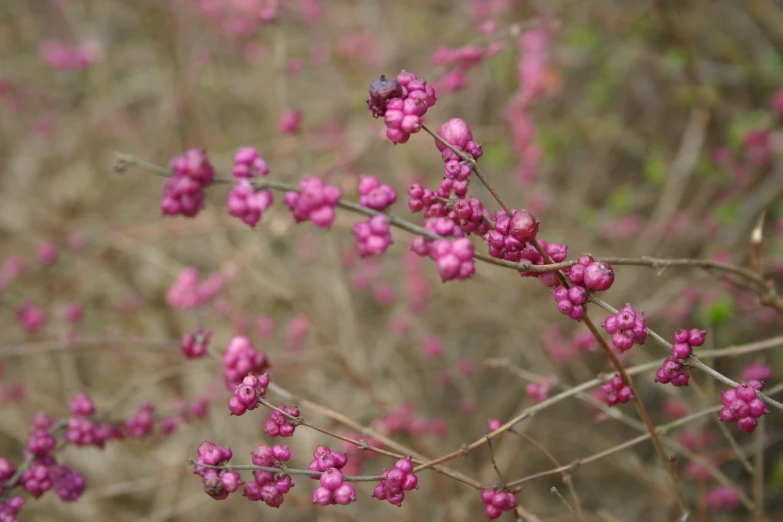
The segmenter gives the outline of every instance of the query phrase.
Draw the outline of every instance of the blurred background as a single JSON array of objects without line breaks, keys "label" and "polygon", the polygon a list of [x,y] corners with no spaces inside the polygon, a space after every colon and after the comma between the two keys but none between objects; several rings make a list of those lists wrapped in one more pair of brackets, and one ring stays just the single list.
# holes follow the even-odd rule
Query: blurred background
[{"label": "blurred background", "polygon": [[[443,173],[440,155],[425,132],[395,147],[364,104],[371,79],[406,69],[435,86],[439,100],[424,119],[434,129],[453,116],[465,119],[484,148],[483,169],[511,206],[530,209],[541,221],[541,238],[568,245],[570,259],[589,252],[595,256],[709,258],[749,266],[751,232],[764,212],[761,271],[776,282],[783,280],[783,133],[783,4],[772,0],[659,2],[490,0],[457,1],[231,0],[6,0],[0,4],[0,263],[4,263],[0,309],[0,455],[19,463],[34,413],[68,417],[67,402],[82,390],[113,418],[127,418],[148,400],[160,415],[182,420],[183,405],[204,397],[214,401],[209,417],[181,423],[172,434],[109,444],[105,449],[64,447],[60,459],[83,473],[89,486],[79,502],[63,503],[52,492],[25,505],[20,521],[117,520],[483,520],[478,492],[436,473],[424,472],[401,508],[370,498],[373,483],[358,484],[359,501],[347,507],[312,507],[310,479],[299,479],[279,511],[236,494],[219,503],[207,496],[188,462],[203,439],[232,447],[236,463],[249,463],[251,449],[264,442],[265,410],[229,418],[219,359],[185,360],[178,347],[182,335],[201,327],[213,330],[210,351],[219,358],[232,335],[245,334],[270,357],[272,381],[302,398],[317,401],[434,459],[483,436],[490,418],[507,420],[536,402],[525,390],[530,382],[552,382],[550,395],[609,370],[603,354],[585,338],[586,327],[559,314],[547,288],[501,267],[479,264],[472,280],[440,284],[433,262],[409,254],[411,235],[395,230],[394,244],[381,259],[360,259],[354,252],[352,225],[360,218],[342,212],[329,232],[293,222],[280,197],[254,230],[225,213],[226,187],[211,188],[204,211],[195,219],[160,217],[161,178],[134,168],[121,175],[111,170],[117,152],[130,153],[161,166],[189,148],[204,147],[218,172],[227,176],[237,147],[256,146],[276,180],[296,184],[304,176],[321,176],[356,201],[359,175],[371,173],[401,193],[393,213],[423,223],[407,211],[405,189],[413,180],[436,189]],[[616,283],[604,298],[618,308],[627,302],[645,311],[649,326],[669,339],[675,328],[707,329],[707,350],[781,336],[781,315],[730,279],[695,268],[616,266]],[[491,447],[505,481],[557,467],[541,447],[563,465],[605,450],[641,433],[599,411],[583,397],[563,401],[519,425]],[[585,521],[659,521],[676,519],[668,478],[648,441],[581,467],[572,477]],[[752,477],[737,457],[763,438],[767,520],[783,518],[780,412],[775,411],[752,437],[707,415],[668,435],[715,465],[750,496]],[[689,389],[654,384],[654,369],[636,376],[637,388],[657,425],[719,403],[720,386],[694,371]],[[528,481],[517,497],[529,520],[575,520],[553,486],[573,505],[561,475]],[[688,456],[677,462],[694,520],[751,521],[747,508],[723,509],[707,498],[717,482],[688,468]],[[221,283],[213,300],[196,310],[176,310],[165,301],[168,289],[186,266]],[[775,383],[782,363],[779,349],[706,362],[734,380],[753,362],[771,365]],[[342,443],[300,426],[290,443],[295,467],[306,467],[317,443],[342,450]],[[484,484],[500,483],[485,447],[448,465]],[[31,304],[45,312],[45,324],[30,333],[20,326],[17,311]],[[649,342],[626,357],[629,366],[665,358],[664,350]],[[344,435],[352,430],[303,407],[304,418]],[[384,457],[362,460],[362,472],[373,475],[394,462]],[[300,110],[301,124],[281,130],[281,118]],[[470,190],[493,211],[497,206],[475,182]],[[630,418],[638,417],[630,404],[616,408]],[[74,320],[74,304],[83,309],[83,320]],[[590,309],[599,323],[606,313]]]}]

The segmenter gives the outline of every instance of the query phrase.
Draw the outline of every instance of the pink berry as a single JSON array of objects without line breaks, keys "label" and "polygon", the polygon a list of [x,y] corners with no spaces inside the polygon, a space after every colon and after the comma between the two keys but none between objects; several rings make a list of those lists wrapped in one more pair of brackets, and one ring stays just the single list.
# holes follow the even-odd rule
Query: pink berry
[{"label": "pink berry", "polygon": [[590,289],[596,291],[604,291],[610,288],[614,281],[614,275],[612,267],[608,263],[598,262],[594,262],[585,267],[583,279],[585,286]]}]

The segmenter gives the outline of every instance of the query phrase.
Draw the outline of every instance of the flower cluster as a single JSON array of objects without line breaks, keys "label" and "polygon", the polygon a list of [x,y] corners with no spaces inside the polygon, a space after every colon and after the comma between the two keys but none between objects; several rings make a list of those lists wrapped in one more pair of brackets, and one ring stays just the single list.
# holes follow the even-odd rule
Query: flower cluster
[{"label": "flower cluster", "polygon": [[437,99],[434,88],[425,81],[418,79],[415,74],[403,71],[394,79],[389,79],[383,75],[371,82],[367,102],[368,106],[374,117],[383,116],[387,129],[386,135],[393,143],[400,144],[407,142],[411,134],[419,132],[422,127],[422,118],[430,107],[434,105]]},{"label": "flower cluster", "polygon": [[[279,411],[273,410],[269,418],[264,425],[264,432],[268,435],[273,437],[277,436],[284,437],[289,437],[293,435],[296,427],[296,421],[290,418]],[[296,418],[300,417],[300,412],[296,407],[283,405],[279,405],[278,409],[286,413],[290,416]]]},{"label": "flower cluster", "polygon": [[[277,508],[283,503],[285,494],[289,492],[293,484],[289,475],[280,476],[270,471],[257,470],[253,472],[254,480],[244,484],[244,496],[253,501],[263,500],[268,506]],[[284,462],[290,461],[291,451],[287,446],[275,445],[271,447],[264,445],[258,445],[252,453],[252,464],[259,466],[280,468]]]},{"label": "flower cluster", "polygon": [[266,355],[262,352],[256,350],[249,338],[242,336],[236,336],[230,341],[223,358],[223,364],[224,366],[223,375],[226,386],[228,390],[232,391],[241,384],[244,378],[249,374],[261,375],[268,368],[269,362]]},{"label": "flower cluster", "polygon": [[633,309],[630,304],[626,304],[616,315],[610,315],[601,325],[608,334],[612,335],[612,343],[615,349],[620,353],[626,352],[635,344],[643,345],[647,336],[648,330],[643,312]]},{"label": "flower cluster", "polygon": [[757,390],[761,391],[765,388],[762,382],[753,380],[746,383],[739,384],[736,388],[724,391],[721,398],[724,407],[720,410],[719,415],[720,419],[725,422],[737,422],[738,427],[742,430],[750,434],[756,429],[758,418],[769,413],[767,406],[757,395]]},{"label": "flower cluster", "polygon": [[243,378],[242,383],[235,388],[232,396],[228,403],[230,414],[239,416],[244,414],[248,410],[252,410],[258,407],[259,403],[259,397],[265,398],[266,394],[266,389],[270,382],[269,377],[265,374],[258,376],[249,374]]},{"label": "flower cluster", "polygon": [[283,201],[292,213],[294,220],[298,223],[309,220],[321,228],[330,228],[336,217],[335,208],[342,196],[342,192],[339,187],[325,184],[320,179],[313,177],[305,177],[299,183],[300,192],[287,192]]},{"label": "flower cluster", "polygon": [[627,385],[619,374],[617,374],[601,387],[602,392],[604,392],[604,401],[610,406],[614,406],[620,403],[627,403],[633,396],[633,392],[630,386]]},{"label": "flower cluster", "polygon": [[378,256],[383,254],[393,242],[392,237],[389,217],[382,215],[376,215],[354,225],[354,234],[356,238],[356,248],[361,257]]},{"label": "flower cluster", "polygon": [[161,210],[164,215],[172,216],[181,214],[186,217],[195,217],[203,206],[205,198],[204,187],[213,182],[214,178],[214,170],[207,157],[206,152],[202,149],[192,149],[173,159],[171,163],[172,176],[164,184],[161,205]]},{"label": "flower cluster", "polygon": [[189,359],[193,359],[202,357],[206,354],[209,342],[213,331],[200,328],[194,333],[185,333],[181,342],[181,350],[184,356]]},{"label": "flower cluster", "polygon": [[485,513],[488,518],[492,520],[499,518],[502,512],[513,511],[517,506],[517,501],[515,496],[509,492],[497,491],[490,489],[485,489],[481,491],[481,498],[482,502],[485,506]]},{"label": "flower cluster", "polygon": [[397,461],[392,470],[384,470],[383,474],[385,478],[374,488],[373,496],[379,500],[386,500],[392,504],[400,506],[405,497],[405,492],[417,488],[418,484],[418,478],[413,472],[413,467],[410,455]]}]

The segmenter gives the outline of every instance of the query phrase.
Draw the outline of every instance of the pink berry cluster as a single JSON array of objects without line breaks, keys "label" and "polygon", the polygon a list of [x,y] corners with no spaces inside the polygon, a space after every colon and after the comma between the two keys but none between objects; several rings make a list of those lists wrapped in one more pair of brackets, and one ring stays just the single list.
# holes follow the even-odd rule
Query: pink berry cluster
[{"label": "pink berry cluster", "polygon": [[690,377],[684,362],[692,353],[693,346],[702,346],[705,340],[706,331],[694,328],[690,330],[678,329],[674,335],[674,342],[672,346],[672,356],[665,359],[662,365],[656,372],[655,382],[666,384],[670,383],[677,387],[686,386],[689,384]]},{"label": "pink berry cluster", "polygon": [[331,451],[329,447],[324,445],[319,445],[314,452],[313,459],[307,468],[311,471],[320,472],[320,486],[313,492],[312,499],[315,504],[324,506],[332,504],[346,505],[356,500],[356,492],[353,485],[345,483],[345,478],[342,470],[348,462],[348,456],[342,452]]},{"label": "pink berry cluster", "polygon": [[266,389],[270,382],[269,377],[265,374],[258,376],[249,374],[243,378],[242,383],[235,388],[232,396],[228,403],[230,414],[239,416],[243,415],[246,411],[256,409],[259,404],[259,397],[265,398],[266,394]]},{"label": "pink berry cluster", "polygon": [[628,351],[635,344],[643,345],[647,336],[648,330],[643,312],[633,309],[630,304],[626,304],[617,314],[609,316],[601,325],[607,333],[612,336],[612,344],[619,354]]},{"label": "pink berry cluster", "polygon": [[539,403],[543,402],[548,399],[550,390],[557,382],[557,377],[551,376],[539,382],[531,382],[526,387],[526,394],[536,402]]},{"label": "pink berry cluster", "polygon": [[437,418],[429,419],[417,413],[411,404],[404,403],[398,405],[390,411],[378,418],[373,423],[373,428],[386,435],[403,434],[408,434],[415,437],[419,437],[427,434],[438,435],[445,433],[445,425],[442,420]]},{"label": "pink berry cluster", "polygon": [[518,504],[515,496],[511,492],[497,491],[490,489],[485,489],[481,491],[481,498],[482,502],[485,506],[485,515],[491,520],[499,518],[503,512],[515,510]]},{"label": "pink berry cluster", "polygon": [[408,141],[411,134],[419,132],[422,127],[422,118],[430,107],[434,106],[437,100],[434,88],[425,81],[417,78],[415,74],[403,71],[394,79],[387,78],[383,75],[372,81],[369,88],[368,106],[374,117],[383,116],[387,129],[386,135],[388,139],[397,144],[402,144]]},{"label": "pink berry cluster", "polygon": [[125,427],[129,435],[133,437],[140,438],[147,436],[152,432],[154,421],[154,408],[151,403],[147,402],[142,405],[137,411],[134,416],[125,421]]},{"label": "pink berry cluster", "polygon": [[681,361],[674,357],[669,357],[664,360],[661,367],[656,371],[655,382],[663,384],[667,384],[670,383],[677,387],[688,386],[690,378],[687,368]]},{"label": "pink berry cluster", "polygon": [[224,280],[220,273],[214,273],[201,282],[199,271],[193,267],[187,267],[181,270],[174,282],[166,294],[166,300],[169,305],[175,308],[185,310],[198,308],[206,304],[217,295],[223,286]]},{"label": "pink berry cluster", "polygon": [[604,401],[610,406],[614,406],[620,403],[627,403],[633,396],[632,389],[626,384],[624,382],[621,376],[618,374],[613,377],[601,387],[603,394]]},{"label": "pink berry cluster", "polygon": [[389,218],[384,215],[377,215],[355,224],[353,230],[356,240],[356,248],[361,257],[378,256],[382,255],[391,245],[393,241],[391,231]]},{"label": "pink berry cluster", "polygon": [[455,222],[459,226],[465,234],[475,234],[479,236],[484,236],[489,232],[490,228],[489,218],[490,214],[484,207],[480,200],[472,196],[457,200],[448,215],[449,219]]},{"label": "pink berry cluster", "polygon": [[757,395],[757,391],[762,391],[765,385],[760,381],[753,380],[746,383],[739,384],[736,388],[724,391],[721,398],[723,406],[719,413],[720,419],[725,422],[737,422],[738,427],[742,430],[750,434],[756,429],[758,418],[769,413],[767,406]]},{"label": "pink berry cluster", "polygon": [[269,364],[268,358],[263,352],[256,350],[250,339],[244,336],[235,336],[229,343],[223,357],[223,364],[224,366],[223,375],[226,387],[228,390],[232,391],[238,386],[242,384],[244,378],[249,374],[261,375],[268,368]]},{"label": "pink berry cluster", "polygon": [[397,460],[392,470],[384,470],[383,474],[385,478],[374,488],[372,495],[379,500],[386,500],[390,503],[399,506],[401,505],[405,497],[405,492],[418,488],[418,478],[413,472],[413,465],[410,456]]},{"label": "pink berry cluster", "polygon": [[28,333],[34,333],[43,328],[46,322],[46,314],[43,309],[37,306],[27,299],[17,308],[16,313],[17,319],[22,328]]},{"label": "pink berry cluster", "polygon": [[292,213],[294,220],[298,223],[309,220],[318,227],[325,228],[330,228],[336,217],[335,208],[343,194],[339,187],[325,184],[320,178],[306,177],[300,181],[299,192],[286,192],[284,202]]},{"label": "pink berry cluster", "polygon": [[195,217],[204,205],[205,197],[204,187],[212,183],[214,179],[214,169],[207,157],[206,152],[202,149],[192,149],[173,159],[171,163],[172,176],[164,184],[161,205],[162,214],[171,216],[180,215],[187,217]]},{"label": "pink berry cluster", "polygon": [[380,182],[376,177],[368,175],[363,175],[360,179],[358,189],[360,196],[360,204],[365,207],[380,211],[385,210],[397,201],[397,192],[391,187]]},{"label": "pink berry cluster", "polygon": [[706,500],[707,504],[713,512],[719,513],[721,512],[732,511],[740,505],[739,497],[732,487],[720,485],[710,489],[707,493]]},{"label": "pink berry cluster", "polygon": [[90,417],[95,414],[95,406],[87,394],[80,393],[68,404],[71,414],[63,436],[64,440],[77,446],[92,446],[103,448],[107,441],[124,438],[125,434],[119,425],[107,423],[95,423]]},{"label": "pink berry cluster", "polygon": [[493,257],[517,262],[522,260],[522,252],[529,243],[535,239],[539,230],[539,221],[527,210],[512,209],[511,217],[502,209],[496,212],[494,216],[494,227],[485,237],[489,250],[489,254]]},{"label": "pink berry cluster", "polygon": [[[24,499],[19,496],[14,496],[0,503],[0,521],[5,522],[18,522],[16,517],[24,505]],[[0,480],[3,480],[1,474],[0,476]]]},{"label": "pink berry cluster", "polygon": [[584,255],[578,258],[576,264],[570,267],[567,274],[570,281],[577,285],[583,285],[588,289],[594,291],[604,291],[609,289],[614,281],[614,273],[612,267],[608,263],[596,261],[589,255]]},{"label": "pink berry cluster", "polygon": [[692,347],[702,346],[705,341],[706,331],[695,328],[690,330],[679,329],[675,331],[674,338],[674,342],[672,346],[672,356],[678,359],[687,359],[692,353]]},{"label": "pink berry cluster", "polygon": [[318,445],[313,454],[313,460],[309,463],[308,468],[311,471],[320,472],[324,472],[331,468],[341,470],[348,464],[348,457],[345,452],[333,451],[326,445]]},{"label": "pink berry cluster", "polygon": [[562,286],[558,286],[553,289],[553,296],[561,313],[573,319],[578,321],[583,318],[585,311],[584,304],[587,300],[588,296],[588,291],[582,286],[575,285],[569,288]]},{"label": "pink berry cluster", "polygon": [[195,460],[194,473],[202,477],[205,492],[216,500],[223,500],[231,493],[236,491],[242,483],[239,473],[222,469],[209,468],[204,466],[220,466],[228,463],[233,455],[230,448],[217,445],[209,441],[204,441],[199,446],[197,452],[199,457]]},{"label": "pink berry cluster", "polygon": [[[439,127],[437,134],[454,148],[471,156],[475,161],[483,155],[483,151],[481,145],[473,140],[473,135],[472,131],[466,122],[459,118],[452,118]],[[442,154],[443,161],[446,163],[445,174],[445,178],[463,181],[467,181],[470,176],[471,170],[469,165],[459,163],[460,157],[455,151],[440,141],[436,139],[435,144],[437,148]],[[457,163],[450,163],[455,160]]]},{"label": "pink berry cluster", "polygon": [[261,158],[257,150],[251,147],[241,147],[236,152],[234,158],[234,163],[232,169],[232,176],[239,179],[246,179],[258,176],[264,176],[269,173],[269,169],[265,160]]},{"label": "pink berry cluster", "polygon": [[255,227],[261,220],[263,212],[272,206],[274,200],[273,193],[267,189],[256,189],[250,180],[246,179],[239,179],[234,185],[228,194],[226,203],[229,215],[239,218],[241,221],[251,227]]},{"label": "pink berry cluster", "polygon": [[63,465],[56,465],[49,468],[48,474],[56,493],[62,501],[71,502],[79,499],[86,488],[86,482],[84,478],[78,471]]},{"label": "pink berry cluster", "polygon": [[443,239],[435,240],[430,247],[429,256],[435,261],[437,270],[443,282],[455,279],[465,280],[469,278],[475,273],[474,250],[473,246],[468,238],[463,237],[451,241],[447,239]]},{"label": "pink berry cluster", "polygon": [[[277,508],[283,503],[285,494],[294,486],[289,475],[280,476],[274,472],[261,470],[253,471],[254,480],[244,483],[244,496],[253,501],[263,500],[268,506]],[[275,445],[271,447],[264,445],[258,445],[252,453],[252,464],[259,466],[281,468],[283,463],[288,462],[291,457],[291,451],[287,446]]]},{"label": "pink berry cluster", "polygon": [[201,358],[205,355],[211,338],[212,332],[213,331],[200,328],[194,333],[186,333],[183,337],[181,343],[181,350],[184,356],[189,359]]},{"label": "pink berry cluster", "polygon": [[[297,424],[296,421],[288,417],[279,411],[273,410],[269,418],[264,425],[264,432],[268,435],[274,437],[278,436],[283,437],[291,437],[294,433]],[[279,405],[278,409],[283,411],[292,417],[297,418],[301,415],[297,407],[283,405]]]}]

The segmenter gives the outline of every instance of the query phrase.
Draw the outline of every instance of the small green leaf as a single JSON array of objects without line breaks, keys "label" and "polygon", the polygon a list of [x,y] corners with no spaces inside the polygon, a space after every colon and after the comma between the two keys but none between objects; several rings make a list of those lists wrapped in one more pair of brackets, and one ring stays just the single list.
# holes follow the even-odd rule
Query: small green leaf
[{"label": "small green leaf", "polygon": [[659,187],[663,185],[666,179],[667,169],[666,165],[662,159],[656,157],[652,157],[645,162],[644,169],[644,175],[646,180],[655,187]]},{"label": "small green leaf", "polygon": [[734,301],[732,297],[728,295],[722,295],[713,303],[706,312],[706,321],[702,321],[706,324],[710,324],[714,326],[719,326],[726,323],[733,317],[734,311]]},{"label": "small green leaf", "polygon": [[620,186],[613,190],[609,198],[609,206],[615,213],[622,216],[628,214],[634,207],[633,191],[630,187],[624,186]]}]

